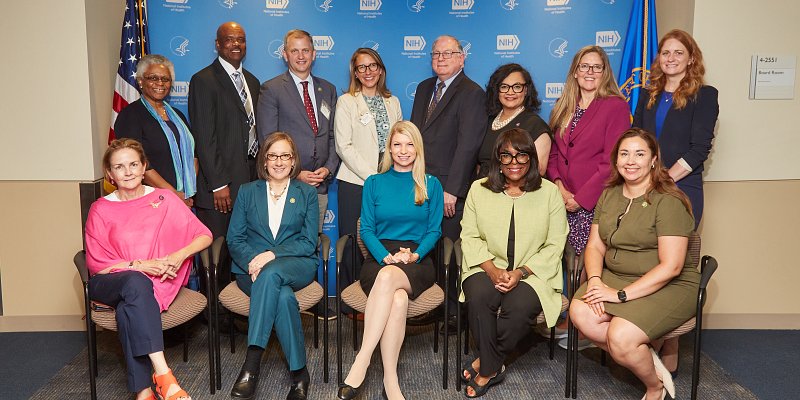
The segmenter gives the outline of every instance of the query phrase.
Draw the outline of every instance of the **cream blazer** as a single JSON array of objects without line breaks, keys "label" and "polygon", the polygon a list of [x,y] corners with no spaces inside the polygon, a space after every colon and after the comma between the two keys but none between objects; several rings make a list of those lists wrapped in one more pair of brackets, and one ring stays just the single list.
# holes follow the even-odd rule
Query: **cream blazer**
[{"label": "cream blazer", "polygon": [[[481,185],[487,178],[473,182],[466,199],[462,221],[461,242],[463,258],[461,277],[462,282],[475,273],[483,272],[479,264],[491,259],[497,268],[506,269],[508,265],[507,249],[512,207],[514,211],[515,229],[514,253],[515,269],[525,264],[533,273],[518,284],[528,284],[534,289],[540,299],[548,328],[556,324],[561,307],[561,293],[563,289],[562,266],[561,261],[569,228],[567,222],[565,209],[560,193],[554,184],[543,178],[541,188],[514,200],[502,193],[495,193]],[[463,292],[459,301],[465,301]]]},{"label": "cream blazer", "polygon": [[[363,186],[365,180],[368,176],[377,173],[379,152],[375,119],[371,114],[368,106],[360,92],[356,92],[354,96],[346,93],[339,97],[336,104],[334,127],[336,151],[342,162],[336,177],[342,181]],[[395,95],[384,99],[385,107],[387,111],[390,127],[396,122],[402,120],[402,113],[399,101]]]}]

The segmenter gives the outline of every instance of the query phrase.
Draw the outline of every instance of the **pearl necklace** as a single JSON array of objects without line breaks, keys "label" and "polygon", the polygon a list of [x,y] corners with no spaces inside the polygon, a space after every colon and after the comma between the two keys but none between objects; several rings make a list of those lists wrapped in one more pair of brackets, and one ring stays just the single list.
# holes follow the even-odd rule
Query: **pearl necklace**
[{"label": "pearl necklace", "polygon": [[513,200],[514,200],[518,199],[522,197],[527,193],[526,191],[522,191],[519,195],[514,196],[509,194],[505,189],[503,192],[503,194],[504,194]]},{"label": "pearl necklace", "polygon": [[521,106],[508,118],[504,120],[500,120],[502,112],[498,113],[498,114],[495,118],[492,123],[492,130],[497,131],[504,127],[520,114],[524,110],[524,106]]},{"label": "pearl necklace", "polygon": [[277,194],[273,192],[272,187],[270,184],[269,192],[270,194],[273,198],[276,201],[280,200],[280,199],[286,192],[288,188],[288,181],[287,184],[286,184],[281,192]]}]

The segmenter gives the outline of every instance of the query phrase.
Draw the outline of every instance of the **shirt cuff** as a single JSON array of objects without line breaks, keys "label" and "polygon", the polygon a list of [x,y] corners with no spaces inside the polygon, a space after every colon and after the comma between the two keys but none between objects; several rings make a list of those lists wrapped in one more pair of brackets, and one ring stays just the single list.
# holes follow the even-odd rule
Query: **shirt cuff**
[{"label": "shirt cuff", "polygon": [[694,171],[693,170],[687,162],[682,158],[681,158],[677,160],[678,165],[679,164],[688,171],[690,172]]},{"label": "shirt cuff", "polygon": [[227,187],[228,187],[228,185],[224,185],[224,186],[217,188],[211,191],[213,192],[217,192]]}]

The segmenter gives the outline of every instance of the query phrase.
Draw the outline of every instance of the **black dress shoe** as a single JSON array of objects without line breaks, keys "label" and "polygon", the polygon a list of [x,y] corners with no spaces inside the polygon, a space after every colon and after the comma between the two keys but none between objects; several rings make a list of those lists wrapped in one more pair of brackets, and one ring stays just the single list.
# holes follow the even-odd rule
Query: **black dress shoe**
[{"label": "black dress shoe", "polygon": [[239,399],[251,399],[254,397],[258,384],[258,373],[253,373],[242,369],[231,391],[231,397]]},{"label": "black dress shoe", "polygon": [[309,382],[305,381],[299,381],[301,382],[296,382],[291,385],[290,390],[286,398],[288,400],[306,400],[309,388]]},{"label": "black dress shoe", "polygon": [[350,400],[358,397],[359,393],[360,387],[355,388],[349,385],[342,383],[339,387],[337,395],[337,399],[342,400]]}]

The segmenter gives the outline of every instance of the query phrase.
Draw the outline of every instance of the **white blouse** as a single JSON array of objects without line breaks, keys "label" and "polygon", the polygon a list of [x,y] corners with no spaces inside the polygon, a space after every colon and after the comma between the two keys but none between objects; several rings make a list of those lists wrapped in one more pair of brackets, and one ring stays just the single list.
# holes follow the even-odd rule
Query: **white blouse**
[{"label": "white blouse", "polygon": [[288,191],[288,187],[292,181],[290,179],[280,197],[276,202],[271,194],[270,185],[268,180],[266,185],[268,202],[268,223],[274,238],[277,238],[278,232],[281,222]]}]

